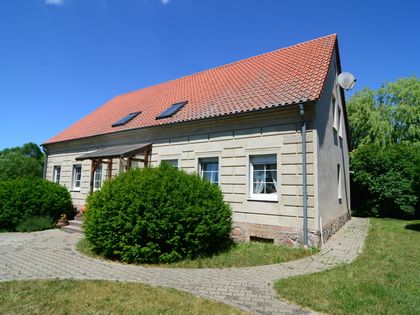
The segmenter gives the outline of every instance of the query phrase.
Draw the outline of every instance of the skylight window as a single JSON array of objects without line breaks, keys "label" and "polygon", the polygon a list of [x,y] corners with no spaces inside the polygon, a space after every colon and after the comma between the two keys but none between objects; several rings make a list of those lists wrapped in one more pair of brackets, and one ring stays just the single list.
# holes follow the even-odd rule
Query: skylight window
[{"label": "skylight window", "polygon": [[159,119],[171,117],[174,115],[186,105],[188,101],[182,101],[184,102],[180,102],[173,104],[168,108],[157,116],[156,119]]},{"label": "skylight window", "polygon": [[140,114],[142,112],[134,112],[129,114],[123,118],[112,124],[112,128],[113,127],[121,126],[126,124]]}]

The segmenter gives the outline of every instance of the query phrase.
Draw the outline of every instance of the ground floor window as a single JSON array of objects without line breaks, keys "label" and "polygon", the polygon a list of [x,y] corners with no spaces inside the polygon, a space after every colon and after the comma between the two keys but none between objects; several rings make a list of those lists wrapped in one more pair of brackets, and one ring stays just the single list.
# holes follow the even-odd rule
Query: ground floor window
[{"label": "ground floor window", "polygon": [[178,159],[166,159],[168,160],[163,160],[160,162],[168,164],[176,168],[178,168]]},{"label": "ground floor window", "polygon": [[250,197],[255,199],[270,200],[275,201],[279,199],[277,194],[278,190],[277,171],[277,157],[274,153],[274,155],[260,155],[250,156]]},{"label": "ground floor window", "polygon": [[57,183],[58,184],[60,183],[61,173],[61,166],[54,166],[53,171],[53,182]]},{"label": "ground floor window", "polygon": [[78,165],[73,165],[72,180],[72,189],[75,190],[80,190],[81,184],[82,171],[82,167],[79,163]]},{"label": "ground floor window", "polygon": [[219,163],[218,158],[202,158],[204,159],[199,159],[199,167],[200,173],[203,178],[208,180],[214,184],[218,184],[219,180]]},{"label": "ground floor window", "polygon": [[94,191],[98,190],[102,187],[103,183],[103,177],[104,173],[103,166],[101,163],[96,169],[94,173]]}]

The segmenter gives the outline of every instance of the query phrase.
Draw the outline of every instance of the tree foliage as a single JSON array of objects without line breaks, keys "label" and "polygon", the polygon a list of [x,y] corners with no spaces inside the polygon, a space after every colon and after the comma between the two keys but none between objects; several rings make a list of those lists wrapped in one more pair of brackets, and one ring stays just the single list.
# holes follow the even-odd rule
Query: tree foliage
[{"label": "tree foliage", "polygon": [[388,82],[376,91],[365,89],[353,96],[348,102],[348,112],[350,131],[354,150],[350,155],[351,184],[352,188],[352,206],[355,214],[392,217],[411,217],[419,214],[419,191],[420,145],[420,81],[415,77],[401,79],[395,82]]},{"label": "tree foliage", "polygon": [[27,143],[20,147],[8,148],[0,151],[0,180],[27,177],[42,177],[43,173],[44,154],[38,146],[34,143]]},{"label": "tree foliage", "polygon": [[397,82],[388,82],[376,91],[366,88],[360,92],[355,94],[348,102],[347,108],[353,148],[366,144],[376,144],[382,146],[386,146],[398,143],[416,143],[420,142],[420,80],[415,77],[399,79]]},{"label": "tree foliage", "polygon": [[411,145],[401,144],[389,145],[386,149],[377,145],[367,145],[361,146],[353,151],[350,156],[350,164],[352,172],[352,179],[351,183],[352,193],[352,206],[356,215],[368,216],[410,218],[419,215],[420,179],[420,147]]}]

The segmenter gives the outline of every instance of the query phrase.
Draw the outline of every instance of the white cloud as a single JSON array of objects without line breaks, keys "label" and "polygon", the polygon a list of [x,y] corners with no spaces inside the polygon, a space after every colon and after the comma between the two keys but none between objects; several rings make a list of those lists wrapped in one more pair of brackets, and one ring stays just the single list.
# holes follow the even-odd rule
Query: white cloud
[{"label": "white cloud", "polygon": [[165,5],[169,4],[170,0],[161,0],[161,2],[164,6]]},{"label": "white cloud", "polygon": [[[52,5],[60,6],[63,5],[65,0],[46,0],[45,3],[45,4]],[[169,0],[165,0],[167,1]]]}]

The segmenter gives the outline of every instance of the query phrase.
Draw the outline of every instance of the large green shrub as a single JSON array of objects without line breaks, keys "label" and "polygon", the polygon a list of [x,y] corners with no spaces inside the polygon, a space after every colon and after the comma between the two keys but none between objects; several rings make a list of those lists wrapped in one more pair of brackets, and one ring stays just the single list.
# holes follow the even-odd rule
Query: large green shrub
[{"label": "large green shrub", "polygon": [[231,220],[231,214],[230,207],[223,200],[222,194],[218,186],[202,179],[196,175],[189,174],[165,164],[155,168],[148,168],[131,170],[118,176],[114,179],[105,183],[101,190],[89,196],[87,203],[87,212],[84,219],[84,226],[86,237],[91,243],[94,251],[110,258],[115,258],[123,261],[140,263],[147,262],[170,262],[182,259],[210,255],[223,249],[230,244]]},{"label": "large green shrub", "polygon": [[73,209],[70,195],[68,191],[65,187],[59,185],[43,179],[42,178],[22,178],[11,180],[0,181],[0,230],[6,230],[13,231],[20,222],[26,218],[37,216],[46,216],[50,217],[54,220],[58,219],[63,212],[69,217],[73,216]]},{"label": "large green shrub", "polygon": [[374,145],[369,145],[361,146],[352,152],[350,156],[351,181],[352,195],[352,206],[354,214],[365,216],[391,217],[410,218],[415,216],[419,216],[420,180],[420,147],[417,145],[410,145],[399,144],[386,147],[382,147]]}]

